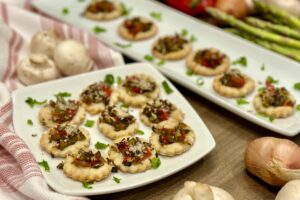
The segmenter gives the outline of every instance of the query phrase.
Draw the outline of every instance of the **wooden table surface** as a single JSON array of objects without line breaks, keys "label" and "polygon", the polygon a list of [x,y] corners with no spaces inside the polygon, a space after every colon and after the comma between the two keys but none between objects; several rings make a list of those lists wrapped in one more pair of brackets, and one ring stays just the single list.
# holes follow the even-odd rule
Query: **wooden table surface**
[{"label": "wooden table surface", "polygon": [[[172,199],[173,195],[182,187],[185,181],[191,180],[209,184],[223,188],[232,194],[236,200],[273,200],[278,192],[277,188],[271,187],[261,181],[255,177],[251,176],[245,169],[243,159],[243,155],[248,143],[256,138],[266,136],[274,136],[279,137],[281,136],[256,125],[230,112],[186,89],[178,85],[175,85],[179,90],[187,99],[206,124],[213,136],[216,142],[216,148],[208,155],[193,165],[173,175],[148,185],[138,188],[123,192],[107,195],[90,197],[93,199],[117,200],[155,200]],[[299,144],[300,142],[300,137],[296,137],[291,139]]]}]

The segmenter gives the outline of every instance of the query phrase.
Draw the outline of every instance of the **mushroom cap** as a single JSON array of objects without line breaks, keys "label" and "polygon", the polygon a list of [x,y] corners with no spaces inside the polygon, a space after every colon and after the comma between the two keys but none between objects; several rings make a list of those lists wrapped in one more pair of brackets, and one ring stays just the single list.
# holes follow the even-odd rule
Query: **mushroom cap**
[{"label": "mushroom cap", "polygon": [[31,53],[37,53],[44,54],[50,57],[51,58],[53,58],[53,53],[55,48],[60,41],[60,37],[59,36],[56,32],[52,31],[40,31],[36,33],[32,38],[30,46],[31,50]]},{"label": "mushroom cap", "polygon": [[24,59],[18,64],[17,69],[17,75],[20,81],[26,85],[29,85],[38,83],[46,81],[53,80],[61,76],[54,62],[45,55],[43,54],[33,54],[28,57]]},{"label": "mushroom cap", "polygon": [[93,65],[93,62],[86,48],[80,43],[74,40],[66,40],[62,42],[55,48],[54,53],[54,60],[56,63],[59,70],[65,75],[73,75],[85,72],[90,71]]}]

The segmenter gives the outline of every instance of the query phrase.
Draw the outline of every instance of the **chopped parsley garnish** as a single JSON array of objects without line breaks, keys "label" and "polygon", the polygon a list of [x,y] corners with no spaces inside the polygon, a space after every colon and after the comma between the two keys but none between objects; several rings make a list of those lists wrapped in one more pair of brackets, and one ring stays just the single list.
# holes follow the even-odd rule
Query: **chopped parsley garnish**
[{"label": "chopped parsley garnish", "polygon": [[92,189],[93,187],[92,188],[91,183],[86,182],[82,182],[82,186],[87,189]]},{"label": "chopped parsley garnish", "polygon": [[238,98],[236,101],[236,102],[238,105],[242,105],[249,104],[249,102],[244,98]]},{"label": "chopped parsley garnish", "polygon": [[144,135],[144,131],[140,130],[138,130],[137,129],[136,134],[143,135]]},{"label": "chopped parsley garnish", "polygon": [[165,64],[165,60],[161,60],[157,62],[157,66],[163,66]]},{"label": "chopped parsley garnish", "polygon": [[261,71],[264,71],[265,69],[265,64],[262,64],[261,68],[260,66]]},{"label": "chopped parsley garnish", "polygon": [[32,126],[33,124],[32,120],[30,119],[28,119],[27,122],[28,125]]},{"label": "chopped parsley garnish", "polygon": [[111,74],[107,74],[105,77],[104,82],[110,85],[113,85],[114,83],[114,76]]},{"label": "chopped parsley garnish", "polygon": [[119,75],[117,78],[117,82],[119,86],[122,82],[122,79]]},{"label": "chopped parsley garnish", "polygon": [[280,80],[275,80],[272,76],[268,76],[266,80],[268,82],[273,84],[277,84],[279,81]]},{"label": "chopped parsley garnish", "polygon": [[294,89],[299,90],[300,92],[300,82],[294,84]]},{"label": "chopped parsley garnish", "polygon": [[162,14],[158,12],[152,12],[151,11],[150,16],[158,21],[161,21],[162,19]]},{"label": "chopped parsley garnish", "polygon": [[199,4],[199,0],[192,0],[190,3],[189,7],[192,9],[197,7]]},{"label": "chopped parsley garnish", "polygon": [[59,97],[71,97],[72,94],[67,92],[60,92],[56,94],[54,94],[54,96]]},{"label": "chopped parsley garnish", "polygon": [[237,59],[232,62],[233,65],[240,65],[244,67],[248,66],[247,65],[247,58],[244,56],[241,57]]},{"label": "chopped parsley garnish", "polygon": [[48,101],[46,100],[42,101],[38,101],[32,98],[33,97],[28,97],[25,101],[32,109],[34,106],[35,105],[42,105],[46,103]]},{"label": "chopped parsley garnish", "polygon": [[160,166],[161,162],[159,157],[155,157],[151,159],[151,167],[154,169],[156,169]]},{"label": "chopped parsley garnish", "polygon": [[296,110],[299,111],[300,111],[300,104],[296,106]]},{"label": "chopped parsley garnish", "polygon": [[189,76],[195,75],[194,74],[194,72],[193,71],[189,69],[189,70],[186,71],[186,75]]},{"label": "chopped parsley garnish", "polygon": [[197,77],[196,83],[199,87],[200,86],[204,85],[205,82],[204,82],[203,78],[199,77],[198,79]]},{"label": "chopped parsley garnish", "polygon": [[154,60],[154,57],[150,55],[145,55],[144,58],[144,60],[151,62]]},{"label": "chopped parsley garnish", "polygon": [[188,35],[188,30],[184,29],[182,29],[181,32],[181,36],[184,37]]},{"label": "chopped parsley garnish", "polygon": [[270,122],[272,122],[276,119],[272,116],[270,116],[269,119]]},{"label": "chopped parsley garnish", "polygon": [[118,43],[120,42],[115,42],[114,44],[119,47],[122,48],[129,48],[133,45],[130,43],[126,44]]},{"label": "chopped parsley garnish", "polygon": [[94,123],[94,121],[92,120],[87,120],[85,124],[83,125],[90,128],[93,127]]},{"label": "chopped parsley garnish", "polygon": [[94,146],[95,146],[95,148],[99,150],[99,149],[102,150],[107,148],[108,146],[108,144],[102,143],[98,141]]},{"label": "chopped parsley garnish", "polygon": [[173,90],[165,80],[164,82],[163,80],[162,85],[166,93],[169,94],[173,93]]},{"label": "chopped parsley garnish", "polygon": [[38,162],[38,166],[39,165],[44,168],[44,169],[46,172],[50,172],[50,168],[47,161],[43,160],[40,162]]},{"label": "chopped parsley garnish", "polygon": [[93,29],[94,32],[98,34],[98,33],[102,33],[106,32],[106,29],[102,27],[98,26],[95,26]]},{"label": "chopped parsley garnish", "polygon": [[130,14],[132,10],[132,8],[129,8],[123,3],[120,4],[122,9],[122,14],[123,16],[127,16],[130,15]]},{"label": "chopped parsley garnish", "polygon": [[113,180],[117,183],[119,184],[121,181],[121,179],[114,176],[113,175]]},{"label": "chopped parsley garnish", "polygon": [[63,7],[62,13],[65,15],[69,14],[69,9],[65,7],[64,9]]},{"label": "chopped parsley garnish", "polygon": [[194,35],[193,35],[191,35],[189,41],[192,43],[198,40],[197,39]]}]

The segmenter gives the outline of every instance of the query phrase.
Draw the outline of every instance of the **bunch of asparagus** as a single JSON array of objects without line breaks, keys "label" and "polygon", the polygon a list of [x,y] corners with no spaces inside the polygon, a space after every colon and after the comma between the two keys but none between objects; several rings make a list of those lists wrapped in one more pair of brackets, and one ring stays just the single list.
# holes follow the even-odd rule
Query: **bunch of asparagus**
[{"label": "bunch of asparagus", "polygon": [[206,10],[211,16],[224,22],[233,27],[224,29],[229,32],[240,36],[257,44],[291,58],[300,62],[300,19],[278,8],[276,8],[255,0],[255,7],[258,13],[263,14],[269,21],[262,20],[254,17],[246,17],[244,21],[240,20],[217,9],[213,8],[207,8]]}]

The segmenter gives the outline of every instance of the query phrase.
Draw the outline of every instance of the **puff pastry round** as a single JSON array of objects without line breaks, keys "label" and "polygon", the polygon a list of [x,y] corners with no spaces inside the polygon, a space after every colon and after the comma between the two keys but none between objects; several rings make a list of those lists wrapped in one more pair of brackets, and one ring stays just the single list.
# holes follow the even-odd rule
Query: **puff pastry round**
[{"label": "puff pastry round", "polygon": [[[90,143],[90,136],[87,130],[81,127],[77,127],[76,125],[72,124],[62,124],[64,125],[59,125],[48,130],[41,136],[40,143],[41,147],[50,154],[54,156],[55,157],[65,157],[68,155],[67,154],[79,151],[81,149],[88,147]],[[76,140],[76,142],[75,143],[71,140]]]},{"label": "puff pastry round", "polygon": [[130,19],[127,19],[119,26],[118,31],[119,35],[123,38],[127,40],[131,40],[135,41],[147,39],[153,37],[158,32],[158,28],[155,23],[151,21],[147,18],[143,17],[134,17]]},{"label": "puff pastry round", "polygon": [[119,97],[121,101],[128,105],[134,106],[135,107],[139,107],[146,103],[147,102],[153,99],[155,99],[159,96],[160,90],[158,85],[154,79],[150,76],[145,74],[133,74],[135,75],[127,76],[126,78],[123,82],[119,87]]},{"label": "puff pastry round", "polygon": [[93,20],[106,21],[111,20],[117,18],[121,16],[123,12],[123,10],[120,4],[111,1],[105,0],[93,0],[89,6],[86,9],[84,13],[84,16],[88,18]]},{"label": "puff pastry round", "polygon": [[205,49],[199,50],[190,54],[186,59],[186,63],[187,67],[195,73],[200,75],[209,76],[213,76],[224,73],[225,72],[229,69],[230,65],[230,61],[229,57],[218,50],[214,48],[208,48],[210,49]]},{"label": "puff pastry round", "polygon": [[245,74],[240,73],[238,70],[234,69],[222,75],[217,76],[214,80],[213,83],[213,87],[216,92],[221,95],[226,97],[233,98],[242,97],[247,95],[251,93],[255,88],[255,82],[252,78]]}]

